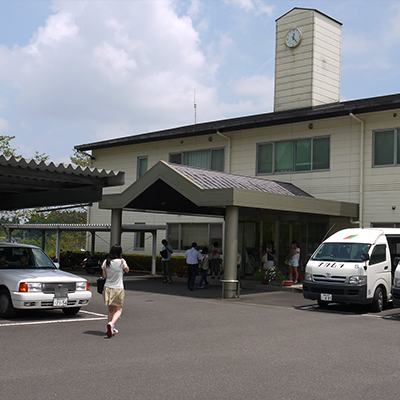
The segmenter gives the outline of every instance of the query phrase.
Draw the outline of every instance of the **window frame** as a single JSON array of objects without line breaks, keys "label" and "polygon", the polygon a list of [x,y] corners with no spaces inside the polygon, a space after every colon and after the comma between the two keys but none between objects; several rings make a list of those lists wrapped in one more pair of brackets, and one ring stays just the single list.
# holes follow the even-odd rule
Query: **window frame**
[{"label": "window frame", "polygon": [[[138,179],[146,173],[148,169],[148,156],[138,156],[137,159],[137,171],[136,176],[137,174],[137,179]],[[141,170],[140,165],[143,160],[146,160],[147,165],[146,166],[146,171],[142,174],[140,174]]]},{"label": "window frame", "polygon": [[[224,172],[225,170],[225,147],[214,147],[216,148],[199,149],[187,151],[177,152],[170,152],[168,158],[169,162],[173,162],[175,161],[171,161],[171,156],[176,156],[180,155],[181,161],[176,164],[191,166],[191,165],[184,164],[185,153],[186,154],[204,151],[209,151],[210,153],[210,165],[206,168],[203,169],[213,170],[214,169],[211,169],[214,163],[215,166],[215,160],[213,160],[213,155],[222,150],[222,155],[223,159],[221,163],[222,167],[223,165],[223,170],[215,170],[216,171]],[[200,168],[204,168],[202,167],[197,167]]]},{"label": "window frame", "polygon": [[[294,173],[317,172],[322,172],[330,170],[331,145],[331,135],[325,135],[323,136],[319,136],[308,138],[300,138],[291,140],[287,140],[266,142],[257,143],[256,154],[256,176],[271,175]],[[292,148],[291,150],[292,156],[292,165],[291,170],[280,171],[276,171],[276,144],[290,143]],[[314,149],[315,141],[322,139],[329,139],[329,153],[328,168],[315,168],[314,165],[315,164]],[[310,140],[310,169],[296,170],[296,165],[298,165],[296,162],[296,154],[297,142],[303,141],[305,140]],[[272,146],[272,155],[271,172],[260,172],[260,154],[262,146]]]},{"label": "window frame", "polygon": [[[400,156],[398,147],[400,143],[399,144],[400,129],[399,127],[390,128],[384,129],[373,130],[372,135],[372,158],[371,162],[372,168],[379,168],[392,167],[400,165],[399,158]],[[375,164],[376,148],[376,133],[388,132],[392,130],[394,139],[393,142],[393,163],[389,164]]]}]

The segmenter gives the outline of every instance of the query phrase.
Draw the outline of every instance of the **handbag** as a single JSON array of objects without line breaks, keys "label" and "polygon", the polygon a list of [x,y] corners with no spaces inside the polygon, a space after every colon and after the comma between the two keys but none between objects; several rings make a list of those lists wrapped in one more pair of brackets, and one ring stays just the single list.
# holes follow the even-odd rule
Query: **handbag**
[{"label": "handbag", "polygon": [[162,258],[167,259],[168,257],[168,252],[165,248],[164,250],[160,251],[160,256],[161,254]]},{"label": "handbag", "polygon": [[97,292],[100,294],[102,294],[104,289],[104,287],[106,280],[102,277],[101,277],[97,279]]}]

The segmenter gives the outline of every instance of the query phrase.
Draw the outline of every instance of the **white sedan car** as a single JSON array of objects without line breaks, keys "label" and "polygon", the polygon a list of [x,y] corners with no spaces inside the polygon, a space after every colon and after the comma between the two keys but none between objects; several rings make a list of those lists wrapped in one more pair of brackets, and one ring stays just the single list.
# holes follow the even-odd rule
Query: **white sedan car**
[{"label": "white sedan car", "polygon": [[35,246],[11,243],[0,243],[0,318],[13,318],[19,309],[61,309],[67,315],[75,315],[81,307],[88,304],[92,296],[88,282],[84,278],[59,270],[42,250]]}]

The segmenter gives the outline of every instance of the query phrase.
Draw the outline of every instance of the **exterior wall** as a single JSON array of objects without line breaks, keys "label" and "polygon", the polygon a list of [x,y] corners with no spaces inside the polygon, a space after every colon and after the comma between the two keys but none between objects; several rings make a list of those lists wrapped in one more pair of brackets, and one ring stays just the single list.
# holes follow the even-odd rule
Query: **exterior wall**
[{"label": "exterior wall", "polygon": [[[360,152],[361,124],[349,116],[344,117],[248,130],[225,134],[231,138],[231,172],[237,174],[255,176],[257,143],[261,143],[324,136],[330,136],[330,169],[326,171],[311,171],[263,175],[262,177],[279,181],[290,182],[317,198],[356,203],[360,203]],[[374,130],[400,127],[400,110],[358,115],[365,123],[364,162],[363,226],[367,227],[374,223],[400,223],[400,204],[399,200],[400,184],[398,179],[400,166],[372,168],[372,139]],[[228,140],[214,133],[214,135],[180,139],[175,139],[115,148],[97,150],[94,155],[96,159],[93,163],[94,167],[126,171],[126,183],[124,187],[109,188],[106,192],[120,192],[136,180],[137,156],[147,156],[149,169],[161,159],[167,161],[170,152],[206,149],[211,148],[225,148],[225,169],[227,168]],[[123,212],[123,223],[143,223],[150,224],[223,222],[220,218],[197,217],[131,212]],[[107,210],[99,210],[95,205],[90,212],[90,223],[110,223],[111,213]],[[133,247],[133,234],[124,233],[122,244],[125,250]],[[109,234],[103,236],[106,245],[97,244],[105,251],[109,241]],[[150,237],[146,242],[145,253],[150,252],[151,242]],[[166,235],[161,230],[158,234],[158,242]],[[314,129],[308,128],[311,122]],[[392,210],[393,204],[397,209]]]},{"label": "exterior wall", "polygon": [[[341,50],[341,24],[314,10],[295,9],[277,20],[276,31],[275,89],[275,100],[274,111],[280,111],[337,102],[340,100],[340,72]],[[302,37],[300,44],[295,48],[288,48],[284,42],[288,31],[293,28],[301,29]]]}]

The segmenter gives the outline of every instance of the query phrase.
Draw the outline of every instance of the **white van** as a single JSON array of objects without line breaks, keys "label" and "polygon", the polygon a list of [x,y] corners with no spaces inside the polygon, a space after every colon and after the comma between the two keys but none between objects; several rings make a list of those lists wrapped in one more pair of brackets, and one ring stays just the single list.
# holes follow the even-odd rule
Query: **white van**
[{"label": "white van", "polygon": [[[392,299],[392,283],[400,255],[400,228],[366,228],[364,229],[345,229],[334,234],[322,243],[308,261],[306,266],[303,287],[303,296],[307,299],[317,300],[320,307],[326,307],[330,302],[340,303],[371,304],[373,311],[380,312]],[[400,305],[400,279],[395,282],[399,285],[397,295]]]}]

